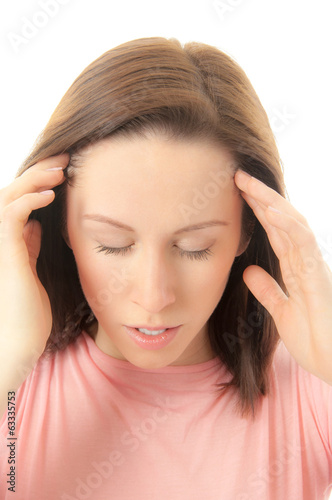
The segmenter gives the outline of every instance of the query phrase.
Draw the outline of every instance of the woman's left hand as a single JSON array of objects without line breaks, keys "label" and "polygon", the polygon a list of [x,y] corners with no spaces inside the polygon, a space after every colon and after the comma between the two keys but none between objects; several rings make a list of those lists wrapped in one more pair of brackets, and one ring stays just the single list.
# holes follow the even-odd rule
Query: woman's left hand
[{"label": "woman's left hand", "polygon": [[245,200],[253,211],[266,232],[272,247],[279,260],[283,279],[289,295],[286,295],[274,279],[264,270],[258,266],[252,265],[245,270],[243,276],[245,283],[260,303],[269,311],[275,322],[279,335],[290,353],[303,368],[332,385],[332,273],[323,258],[313,233],[304,217],[283,197],[260,181],[241,171],[235,173],[235,182]]}]

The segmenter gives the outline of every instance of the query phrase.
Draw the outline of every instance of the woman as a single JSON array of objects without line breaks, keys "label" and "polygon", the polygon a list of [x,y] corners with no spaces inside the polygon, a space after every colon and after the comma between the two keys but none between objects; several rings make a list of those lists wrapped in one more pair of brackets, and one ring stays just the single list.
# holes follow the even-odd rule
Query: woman
[{"label": "woman", "polygon": [[331,407],[332,279],[308,224],[286,199],[280,160],[267,117],[247,77],[234,61],[216,48],[193,42],[182,47],[176,39],[148,38],[128,42],[104,54],[84,70],[64,96],[14,182],[2,190],[0,201],[1,261],[2,369],[1,396],[3,407],[2,430],[1,493],[3,498],[36,498],[79,499],[186,498],[233,499],[327,498],[332,472],[329,413]]}]

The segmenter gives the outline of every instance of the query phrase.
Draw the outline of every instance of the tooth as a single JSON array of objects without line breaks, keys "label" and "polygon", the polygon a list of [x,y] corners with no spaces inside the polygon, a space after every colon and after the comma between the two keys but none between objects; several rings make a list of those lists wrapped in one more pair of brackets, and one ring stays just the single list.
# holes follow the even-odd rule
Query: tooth
[{"label": "tooth", "polygon": [[143,333],[149,335],[157,335],[166,331],[166,329],[155,331],[148,330],[144,329],[140,329],[140,327],[138,330]]}]

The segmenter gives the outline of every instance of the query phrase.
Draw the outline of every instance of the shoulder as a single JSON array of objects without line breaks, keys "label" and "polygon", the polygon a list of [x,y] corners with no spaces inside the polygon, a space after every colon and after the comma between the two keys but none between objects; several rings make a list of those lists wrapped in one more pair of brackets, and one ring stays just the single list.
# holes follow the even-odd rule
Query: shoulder
[{"label": "shoulder", "polygon": [[[52,353],[44,352],[24,382],[15,393],[16,423],[16,431],[23,434],[33,427],[43,429],[47,420],[49,427],[57,425],[56,420],[59,416],[59,408],[64,416],[72,415],[80,419],[81,406],[86,404],[81,402],[84,395],[93,393],[90,387],[99,382],[100,378],[98,367],[91,356],[91,345],[94,341],[83,331],[75,340],[64,349]],[[7,411],[0,420],[0,440],[7,435]]]},{"label": "shoulder", "polygon": [[[81,371],[83,365],[88,373],[89,369],[89,352],[87,339],[88,335],[83,332],[70,344],[65,349],[53,352],[44,352],[37,362],[32,370],[18,389],[15,394],[15,398],[17,415],[18,422],[27,411],[33,411],[33,408],[45,409],[48,405],[57,400],[60,394],[69,391],[75,391],[78,384],[84,384],[84,380],[81,376],[77,375],[77,371]],[[0,422],[1,428],[6,420],[6,412]]]},{"label": "shoulder", "polygon": [[45,351],[39,359],[27,380],[34,381],[37,379],[42,380],[57,376],[61,377],[63,370],[70,371],[74,370],[80,362],[80,360],[88,357],[89,351],[88,352],[86,337],[88,335],[81,331],[81,334],[72,342],[63,349],[52,352]]}]

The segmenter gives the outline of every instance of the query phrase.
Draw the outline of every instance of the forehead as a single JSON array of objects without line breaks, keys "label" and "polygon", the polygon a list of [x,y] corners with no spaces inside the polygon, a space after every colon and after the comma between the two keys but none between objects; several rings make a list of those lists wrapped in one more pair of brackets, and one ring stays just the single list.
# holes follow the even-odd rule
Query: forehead
[{"label": "forehead", "polygon": [[178,141],[161,136],[153,135],[147,138],[135,137],[113,137],[105,139],[85,149],[79,156],[79,186],[83,188],[87,185],[103,188],[105,181],[116,181],[118,185],[124,181],[124,187],[129,189],[137,180],[141,181],[141,188],[160,188],[164,191],[169,185],[175,187],[208,183],[216,175],[220,179],[219,184],[229,188],[234,187],[233,179],[236,165],[232,156],[223,146],[211,142],[194,140]]},{"label": "forehead", "polygon": [[[128,211],[139,211],[139,214],[151,217],[151,213],[159,213],[159,217],[165,217],[168,213],[172,219],[182,219],[183,207],[193,207],[193,213],[198,211],[200,216],[210,215],[215,216],[220,209],[231,211],[235,198],[238,198],[238,191],[234,182],[234,174],[236,166],[231,154],[223,147],[207,141],[183,141],[171,140],[161,136],[153,136],[146,138],[112,137],[88,147],[80,154],[77,181],[74,187],[69,189],[69,202],[82,211],[92,211],[111,215],[115,210],[117,217],[128,219]],[[129,218],[134,218],[134,212]]]}]

